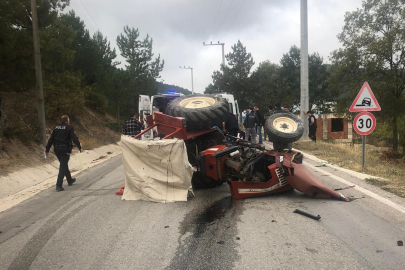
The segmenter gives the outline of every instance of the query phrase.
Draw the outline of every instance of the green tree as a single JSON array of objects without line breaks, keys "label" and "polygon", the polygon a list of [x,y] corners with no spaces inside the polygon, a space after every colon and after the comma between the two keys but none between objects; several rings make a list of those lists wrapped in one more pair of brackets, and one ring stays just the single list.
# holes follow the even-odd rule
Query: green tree
[{"label": "green tree", "polygon": [[[284,54],[280,62],[280,84],[278,97],[281,98],[280,102],[284,104],[299,106],[300,104],[300,50],[297,46],[292,46],[287,54]],[[309,84],[309,108],[315,108],[324,112],[329,112],[332,101],[332,95],[329,90],[328,92],[327,83],[328,74],[326,65],[323,63],[323,59],[318,53],[314,53],[308,56]]]},{"label": "green tree", "polygon": [[130,89],[130,91],[125,91],[126,95],[125,102],[126,100],[126,108],[134,109],[137,105],[138,95],[141,94],[154,95],[157,91],[157,86],[156,79],[160,77],[160,73],[163,69],[164,65],[164,60],[161,59],[160,55],[153,60],[153,39],[148,35],[142,40],[139,39],[139,30],[125,25],[124,32],[117,37],[117,44],[122,56],[124,57],[127,63],[126,68],[127,72],[121,71],[121,73],[125,73],[125,78],[129,78],[129,82],[125,87]]},{"label": "green tree", "polygon": [[[250,78],[252,90],[252,94],[254,97],[256,107],[257,106],[264,111],[267,111],[267,108],[271,105],[273,105],[281,100],[282,100],[282,94],[279,88],[280,76],[279,74],[280,70],[280,66],[269,61],[265,61],[260,63],[256,70],[251,74]],[[286,102],[285,98],[282,102]]]},{"label": "green tree", "polygon": [[213,80],[213,83],[207,86],[205,92],[208,94],[220,92],[226,92],[234,95],[235,99],[238,100],[240,108],[246,108],[249,106],[253,106],[252,101],[253,103],[252,93],[249,80],[250,71],[254,64],[255,63],[251,54],[247,52],[246,48],[239,39],[236,44],[232,46],[232,52],[226,55],[225,56],[229,66],[223,67],[222,65],[222,72],[215,70],[212,76]]},{"label": "green tree", "polygon": [[390,122],[392,127],[392,145],[394,150],[398,151],[398,118],[405,113],[404,101],[405,83],[405,22],[404,18],[405,10],[405,0],[367,0],[362,2],[362,8],[345,14],[345,24],[342,33],[337,36],[342,44],[343,48],[333,52],[332,59],[331,78],[330,82],[336,96],[340,96],[338,103],[339,110],[343,112],[347,110],[364,81],[368,81],[382,108],[382,112],[377,114],[381,120]]}]

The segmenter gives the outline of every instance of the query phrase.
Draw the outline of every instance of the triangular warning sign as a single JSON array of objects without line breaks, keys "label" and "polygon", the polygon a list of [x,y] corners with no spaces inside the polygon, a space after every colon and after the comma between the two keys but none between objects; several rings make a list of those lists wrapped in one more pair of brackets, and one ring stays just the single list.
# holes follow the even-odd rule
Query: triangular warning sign
[{"label": "triangular warning sign", "polygon": [[371,111],[381,111],[381,107],[379,106],[378,102],[371,89],[368,83],[366,82],[365,82],[362,87],[351,106],[349,110],[350,112]]}]

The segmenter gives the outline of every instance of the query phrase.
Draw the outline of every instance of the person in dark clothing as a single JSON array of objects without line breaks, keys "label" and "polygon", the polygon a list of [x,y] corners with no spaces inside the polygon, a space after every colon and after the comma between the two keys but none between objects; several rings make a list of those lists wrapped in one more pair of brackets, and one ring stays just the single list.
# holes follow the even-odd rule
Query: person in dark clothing
[{"label": "person in dark clothing", "polygon": [[123,127],[122,134],[127,135],[133,137],[137,135],[144,129],[144,125],[138,120],[136,118],[136,114],[132,113],[130,115],[130,119],[126,121]]},{"label": "person in dark clothing", "polygon": [[254,111],[250,109],[246,109],[246,117],[244,123],[244,127],[246,128],[245,137],[249,138],[249,134],[251,137],[251,141],[254,145],[256,142],[256,136],[255,127],[256,123],[258,123],[256,115]]},{"label": "person in dark clothing", "polygon": [[[272,113],[274,109],[274,105],[273,107],[272,105],[268,107],[268,113],[264,114],[264,125],[265,123],[268,118]],[[265,141],[267,137],[269,137],[267,133],[265,127],[264,130],[264,139]]]},{"label": "person in dark clothing", "polygon": [[[227,120],[226,121],[222,123],[223,127],[223,131],[224,133],[226,132],[230,135],[236,137],[238,132],[239,128],[238,122],[234,114],[228,112]],[[231,141],[235,141],[237,139],[233,138],[230,138]]]},{"label": "person in dark clothing", "polygon": [[309,133],[308,135],[311,140],[315,143],[316,143],[316,135],[317,125],[315,116],[314,116],[312,111],[305,112],[304,110],[304,113],[308,116],[309,128]]},{"label": "person in dark clothing", "polygon": [[80,143],[78,138],[75,133],[73,128],[70,124],[69,116],[65,115],[61,117],[61,125],[55,127],[47,143],[45,153],[45,158],[49,152],[52,145],[54,145],[54,151],[60,163],[59,171],[57,179],[56,187],[56,191],[63,191],[63,179],[66,175],[67,182],[70,187],[77,179],[71,177],[71,174],[69,170],[68,164],[73,146],[72,141],[76,144],[80,152],[82,152]]},{"label": "person in dark clothing", "polygon": [[257,132],[259,136],[259,144],[263,144],[262,133],[262,128],[265,122],[264,117],[262,113],[256,105],[254,108],[254,109],[257,119]]}]

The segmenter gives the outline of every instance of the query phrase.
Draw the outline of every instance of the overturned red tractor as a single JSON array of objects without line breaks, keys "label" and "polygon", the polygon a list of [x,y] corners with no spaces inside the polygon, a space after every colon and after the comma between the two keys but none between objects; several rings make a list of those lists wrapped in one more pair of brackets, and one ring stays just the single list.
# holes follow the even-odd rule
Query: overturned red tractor
[{"label": "overturned red tractor", "polygon": [[[303,156],[299,151],[280,151],[266,150],[263,146],[224,134],[218,131],[214,126],[219,126],[228,116],[228,104],[223,98],[206,95],[196,95],[196,96],[176,98],[167,105],[166,115],[159,111],[147,117],[148,128],[136,137],[156,127],[159,134],[164,134],[163,139],[170,138],[178,138],[185,141],[189,162],[195,169],[192,182],[194,188],[211,188],[225,183],[229,184],[232,197],[236,199],[240,199],[269,194],[283,192],[294,189],[298,190],[314,198],[333,198],[348,201],[343,195],[326,187],[302,164]],[[271,139],[286,143],[296,141],[303,135],[303,124],[286,112],[271,115],[266,121],[265,128]]]}]

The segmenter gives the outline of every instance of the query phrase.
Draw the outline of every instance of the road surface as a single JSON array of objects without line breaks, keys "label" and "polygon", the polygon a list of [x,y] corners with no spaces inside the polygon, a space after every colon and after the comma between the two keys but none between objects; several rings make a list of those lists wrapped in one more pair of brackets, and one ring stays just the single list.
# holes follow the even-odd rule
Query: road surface
[{"label": "road surface", "polygon": [[[227,184],[211,190],[196,190],[196,197],[187,202],[165,204],[137,201],[122,201],[114,192],[125,182],[121,158],[118,156],[78,175],[78,181],[71,187],[65,186],[65,192],[56,192],[52,189],[46,190],[19,205],[0,214],[0,269],[218,269],[405,269],[405,246],[398,246],[397,241],[405,241],[405,215],[401,210],[405,204],[403,200],[343,173],[327,167],[314,167],[319,165],[308,160],[306,164],[316,170],[315,174],[330,188],[345,187],[336,177],[361,185],[365,190],[348,189],[341,192],[352,198],[352,202],[312,199],[296,191],[276,195],[236,201],[231,199]],[[319,222],[292,212],[299,209],[321,216]]]}]

